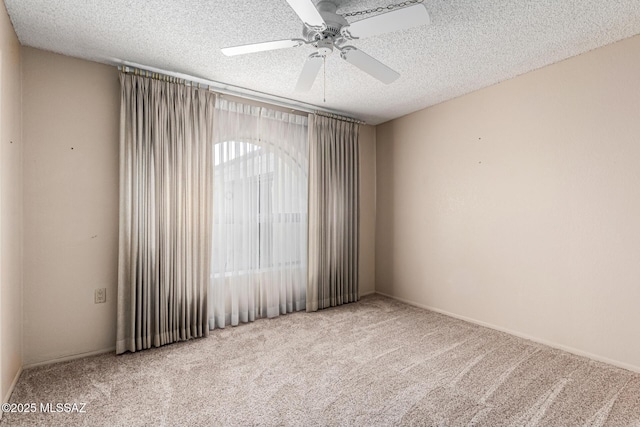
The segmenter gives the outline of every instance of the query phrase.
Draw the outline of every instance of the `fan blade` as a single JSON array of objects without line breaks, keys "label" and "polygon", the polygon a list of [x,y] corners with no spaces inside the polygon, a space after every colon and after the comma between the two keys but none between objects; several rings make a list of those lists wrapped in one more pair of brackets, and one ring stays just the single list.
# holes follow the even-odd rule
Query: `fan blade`
[{"label": "fan blade", "polygon": [[326,23],[311,0],[287,0],[287,2],[294,11],[307,26],[316,29],[324,30],[326,27]]},{"label": "fan blade", "polygon": [[351,46],[349,46],[342,49],[341,56],[343,59],[359,68],[373,77],[386,84],[390,84],[391,83],[401,76],[400,74],[367,54]]},{"label": "fan blade", "polygon": [[263,51],[273,50],[294,47],[300,46],[304,41],[297,39],[292,39],[290,40],[285,40],[273,41],[229,47],[221,49],[222,53],[228,56],[232,56]]},{"label": "fan blade", "polygon": [[422,4],[416,4],[416,5],[396,10],[358,21],[342,28],[341,33],[348,39],[352,39],[363,38],[410,28],[422,25],[426,25],[430,23],[430,18],[426,7]]},{"label": "fan blade", "polygon": [[310,90],[313,84],[322,65],[323,61],[323,57],[318,55],[315,53],[308,57],[304,65],[303,69],[299,78],[296,86],[295,91],[300,92],[306,92]]}]

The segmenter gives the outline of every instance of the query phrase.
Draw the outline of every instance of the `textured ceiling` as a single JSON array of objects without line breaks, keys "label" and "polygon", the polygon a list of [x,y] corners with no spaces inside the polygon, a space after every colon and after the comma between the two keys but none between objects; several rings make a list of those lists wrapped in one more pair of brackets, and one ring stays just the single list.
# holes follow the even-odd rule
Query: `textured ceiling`
[{"label": "textured ceiling", "polygon": [[[309,93],[300,94],[293,91],[305,59],[314,50],[308,46],[227,58],[219,50],[223,47],[256,42],[301,37],[302,24],[285,0],[259,1],[233,0],[200,0],[186,1],[164,0],[4,0],[19,39],[23,44],[72,56],[108,63],[127,61],[225,83],[329,108],[377,124],[636,34],[640,34],[640,0],[483,0],[424,0],[432,21],[431,25],[356,41],[352,44],[401,73],[401,77],[388,87],[343,61],[335,51],[326,61],[326,104],[323,100],[322,74]],[[396,0],[337,0],[339,14],[400,2]]]}]

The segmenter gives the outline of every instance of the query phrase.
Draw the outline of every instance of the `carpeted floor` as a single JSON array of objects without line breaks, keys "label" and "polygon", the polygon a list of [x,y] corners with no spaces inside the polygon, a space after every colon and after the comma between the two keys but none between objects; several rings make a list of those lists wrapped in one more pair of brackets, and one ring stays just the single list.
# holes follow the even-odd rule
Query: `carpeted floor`
[{"label": "carpeted floor", "polygon": [[10,402],[27,403],[56,403],[86,403],[85,413],[57,413],[5,414],[0,425],[58,425],[117,426],[121,425],[212,426],[284,425],[299,426],[341,425],[500,426],[640,426],[640,375],[452,318],[410,306],[379,296],[369,296],[356,303],[312,314],[299,313],[214,332],[207,338],[121,356],[108,354],[23,371]]}]

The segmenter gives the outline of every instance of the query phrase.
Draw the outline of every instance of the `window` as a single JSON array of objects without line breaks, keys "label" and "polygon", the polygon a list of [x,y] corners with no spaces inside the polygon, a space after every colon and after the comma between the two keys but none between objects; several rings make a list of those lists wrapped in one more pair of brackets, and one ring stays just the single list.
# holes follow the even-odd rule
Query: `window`
[{"label": "window", "polygon": [[210,328],[222,327],[304,309],[306,304],[307,258],[308,129],[306,117],[219,99],[216,104],[215,141],[213,148],[214,177],[213,190],[212,272],[209,303]]},{"label": "window", "polygon": [[302,265],[305,253],[294,245],[282,246],[279,251],[273,251],[274,232],[286,235],[294,235],[307,214],[289,204],[288,209],[279,209],[274,202],[274,179],[277,175],[276,166],[286,167],[286,162],[282,162],[275,158],[275,154],[264,149],[258,145],[244,142],[229,141],[217,144],[214,153],[216,165],[214,183],[214,226],[217,233],[222,233],[225,237],[226,244],[213,247],[213,274],[231,273],[242,274],[276,268],[285,268]]}]

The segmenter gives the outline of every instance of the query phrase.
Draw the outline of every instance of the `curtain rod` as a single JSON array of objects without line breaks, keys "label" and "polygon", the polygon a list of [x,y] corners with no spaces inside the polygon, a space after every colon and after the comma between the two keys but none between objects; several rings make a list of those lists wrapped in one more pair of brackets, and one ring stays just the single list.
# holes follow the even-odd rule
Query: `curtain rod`
[{"label": "curtain rod", "polygon": [[352,118],[325,112],[319,111],[315,111],[314,114],[321,116],[332,118],[334,119],[343,121],[362,125],[367,124],[363,121]]},{"label": "curtain rod", "polygon": [[135,74],[152,78],[206,89],[220,94],[233,96],[295,110],[302,112],[324,115],[337,119],[347,121],[351,121],[360,124],[367,124],[357,119],[342,115],[339,111],[324,108],[298,101],[265,93],[192,76],[181,73],[172,72],[152,67],[143,66],[138,64],[125,62],[117,66],[118,70],[125,73]]}]

